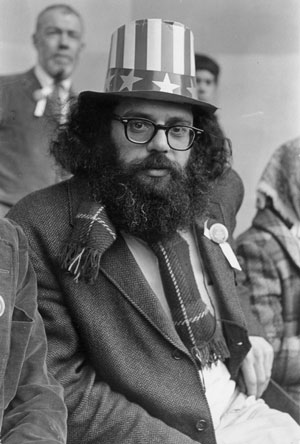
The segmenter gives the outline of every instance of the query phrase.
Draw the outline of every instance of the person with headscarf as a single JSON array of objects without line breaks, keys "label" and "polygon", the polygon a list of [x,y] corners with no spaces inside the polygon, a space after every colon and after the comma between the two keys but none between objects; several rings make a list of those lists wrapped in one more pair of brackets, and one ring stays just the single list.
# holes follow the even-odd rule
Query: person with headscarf
[{"label": "person with headscarf", "polygon": [[245,276],[245,284],[251,290],[253,310],[261,323],[274,350],[274,360],[272,376],[300,405],[300,137],[281,146],[275,151],[267,165],[258,184],[257,191],[257,211],[250,228],[239,236],[237,240],[237,251]]}]

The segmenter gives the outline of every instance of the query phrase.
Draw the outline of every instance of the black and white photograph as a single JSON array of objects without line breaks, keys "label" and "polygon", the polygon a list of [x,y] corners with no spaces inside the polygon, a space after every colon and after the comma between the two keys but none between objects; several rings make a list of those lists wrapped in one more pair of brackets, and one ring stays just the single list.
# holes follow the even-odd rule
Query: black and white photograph
[{"label": "black and white photograph", "polygon": [[300,4],[297,0],[0,0],[0,444],[300,444]]}]

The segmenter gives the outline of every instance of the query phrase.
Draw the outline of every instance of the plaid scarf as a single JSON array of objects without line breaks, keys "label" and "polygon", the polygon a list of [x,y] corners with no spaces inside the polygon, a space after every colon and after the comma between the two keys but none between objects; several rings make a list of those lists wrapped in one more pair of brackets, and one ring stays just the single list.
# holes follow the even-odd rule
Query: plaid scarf
[{"label": "plaid scarf", "polygon": [[221,325],[216,320],[205,303],[204,303],[198,290],[190,260],[188,243],[177,233],[170,239],[153,244],[151,246],[158,259],[162,279],[165,293],[171,312],[175,327],[181,339],[187,348],[195,358],[200,368],[208,366],[219,360],[224,360],[229,357],[229,352],[222,332]]},{"label": "plaid scarf", "polygon": [[[171,239],[150,245],[158,258],[162,279],[167,300],[169,304],[175,327],[182,341],[197,361],[200,368],[213,363],[220,359],[224,360],[229,357],[229,352],[219,323],[211,313],[199,294],[189,257],[188,245],[177,232]],[[81,204],[78,211],[70,238],[63,248],[59,258],[62,269],[66,270],[74,276],[75,281],[83,280],[89,283],[94,283],[98,276],[100,268],[100,262],[102,254],[116,240],[116,231],[107,216],[104,206],[98,203],[86,201]]]},{"label": "plaid scarf", "polygon": [[83,280],[90,283],[94,283],[98,276],[100,267],[101,254],[111,245],[116,238],[116,234],[115,229],[108,218],[104,206],[98,203],[90,201],[83,201],[76,216],[74,226],[70,237],[68,241],[64,246],[60,254],[59,259],[62,269],[66,270],[74,276],[75,281]]}]

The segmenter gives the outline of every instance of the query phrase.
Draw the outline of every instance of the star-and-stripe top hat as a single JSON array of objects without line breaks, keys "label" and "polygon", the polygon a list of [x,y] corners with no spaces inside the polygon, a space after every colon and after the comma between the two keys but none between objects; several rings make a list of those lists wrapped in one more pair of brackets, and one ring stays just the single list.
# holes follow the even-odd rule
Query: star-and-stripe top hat
[{"label": "star-and-stripe top hat", "polygon": [[192,31],[179,22],[152,18],[148,19],[137,20],[126,25],[119,27],[112,35],[106,79],[104,92],[88,91],[81,92],[79,97],[83,100],[103,100],[109,98],[131,97],[165,101],[192,105],[209,112],[215,112],[216,106],[197,99],[195,69],[194,39]]}]

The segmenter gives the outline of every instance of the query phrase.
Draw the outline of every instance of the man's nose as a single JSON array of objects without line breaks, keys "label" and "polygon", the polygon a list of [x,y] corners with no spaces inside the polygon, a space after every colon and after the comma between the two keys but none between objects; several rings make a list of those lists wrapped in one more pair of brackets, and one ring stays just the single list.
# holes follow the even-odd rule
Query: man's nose
[{"label": "man's nose", "polygon": [[167,139],[166,131],[162,129],[159,129],[153,138],[147,145],[147,150],[150,152],[154,151],[167,153],[170,149]]},{"label": "man's nose", "polygon": [[60,46],[63,47],[69,47],[69,37],[67,33],[66,32],[62,32],[60,35]]}]

